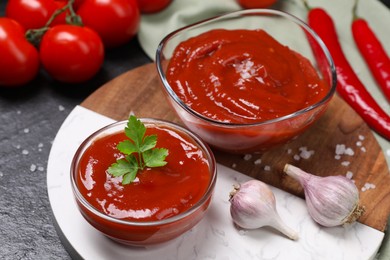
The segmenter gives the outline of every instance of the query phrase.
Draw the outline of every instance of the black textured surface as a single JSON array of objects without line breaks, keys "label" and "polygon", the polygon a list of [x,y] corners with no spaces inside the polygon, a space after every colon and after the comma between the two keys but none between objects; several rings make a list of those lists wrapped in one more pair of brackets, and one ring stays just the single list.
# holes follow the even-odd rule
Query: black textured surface
[{"label": "black textured surface", "polygon": [[[124,72],[149,62],[151,62],[141,49],[136,39],[134,39],[124,46],[107,52],[103,68],[97,76],[85,84],[75,85],[61,84],[52,80],[42,72],[35,80],[26,86],[20,88],[9,90],[0,89],[0,259],[70,259],[69,255],[62,244],[56,231],[47,193],[46,180],[46,172],[47,162],[52,142],[60,126],[72,109],[100,86]],[[0,0],[0,16],[4,16],[6,1]],[[389,0],[382,0],[389,7]]]},{"label": "black textured surface", "polygon": [[[47,193],[46,178],[46,170],[48,158],[52,142],[60,126],[72,109],[100,86],[122,73],[151,61],[144,53],[136,39],[134,39],[124,46],[107,52],[103,68],[96,77],[85,84],[75,85],[61,84],[52,80],[42,72],[35,80],[26,86],[17,89],[5,90],[0,87],[0,259],[70,259],[56,232]],[[0,0],[0,16],[4,16],[6,1]]]}]

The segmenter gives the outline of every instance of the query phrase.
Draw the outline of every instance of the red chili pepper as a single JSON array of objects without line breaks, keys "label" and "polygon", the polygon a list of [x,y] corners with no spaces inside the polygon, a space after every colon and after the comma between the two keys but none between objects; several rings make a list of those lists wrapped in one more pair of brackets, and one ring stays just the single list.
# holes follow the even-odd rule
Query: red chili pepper
[{"label": "red chili pepper", "polygon": [[337,92],[363,119],[373,130],[388,140],[390,140],[390,117],[376,102],[356,75],[346,58],[339,42],[335,26],[333,21],[326,11],[320,8],[314,8],[309,10],[308,17],[308,24],[320,37],[324,42],[328,49],[335,63],[337,78]]},{"label": "red chili pepper", "polygon": [[373,31],[370,27],[366,20],[356,17],[356,6],[354,9],[354,19],[352,23],[352,31],[354,39],[356,44],[367,64],[372,74],[376,80],[386,98],[390,101],[390,59],[383,47],[381,43]]}]

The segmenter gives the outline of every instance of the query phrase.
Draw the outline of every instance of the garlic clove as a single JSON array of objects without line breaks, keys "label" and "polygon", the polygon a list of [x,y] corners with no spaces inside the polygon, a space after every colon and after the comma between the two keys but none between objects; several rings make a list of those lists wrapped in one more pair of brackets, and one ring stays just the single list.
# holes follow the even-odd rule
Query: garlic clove
[{"label": "garlic clove", "polygon": [[280,217],[276,209],[276,202],[275,197],[271,189],[263,182],[256,180],[252,180],[239,185],[235,185],[233,190],[230,194],[230,200],[231,204],[230,208],[230,212],[234,223],[238,226],[245,229],[257,229],[265,226],[269,226],[275,228],[288,237],[293,240],[298,240],[298,234],[284,223]]},{"label": "garlic clove", "polygon": [[284,172],[299,182],[304,190],[306,202],[310,216],[319,224],[328,227],[332,227],[354,222],[364,213],[364,208],[359,205],[359,193],[355,184],[349,179],[344,176],[332,176],[322,177],[313,175],[306,172],[297,167],[287,164],[284,166]]}]

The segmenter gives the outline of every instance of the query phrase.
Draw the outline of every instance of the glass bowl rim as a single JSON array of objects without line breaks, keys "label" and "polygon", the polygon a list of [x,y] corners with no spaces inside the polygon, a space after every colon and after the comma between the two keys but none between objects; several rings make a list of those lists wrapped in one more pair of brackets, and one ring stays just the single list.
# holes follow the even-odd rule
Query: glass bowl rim
[{"label": "glass bowl rim", "polygon": [[[97,209],[89,203],[79,191],[75,178],[77,174],[77,164],[86,148],[95,140],[104,136],[106,131],[119,126],[125,126],[128,121],[124,120],[118,121],[107,125],[94,132],[85,139],[79,146],[74,155],[71,163],[70,172],[71,186],[76,200],[92,214],[107,221],[132,227],[152,227],[170,224],[183,219],[191,215],[202,207],[212,195],[215,188],[217,176],[217,164],[213,153],[209,146],[196,134],[185,128],[175,123],[164,120],[144,117],[145,118],[139,118],[143,123],[164,126],[184,134],[190,137],[195,142],[198,147],[203,150],[209,164],[211,178],[206,190],[200,199],[193,206],[177,215],[165,219],[153,221],[132,221],[115,218],[104,213]],[[116,133],[121,130],[116,131],[111,132]]]},{"label": "glass bowl rim", "polygon": [[[302,115],[323,105],[330,101],[336,91],[337,81],[337,77],[335,65],[332,57],[328,49],[323,41],[311,27],[299,18],[289,13],[278,10],[263,8],[265,9],[249,9],[231,12],[209,18],[177,29],[165,36],[160,42],[156,51],[155,61],[158,74],[166,91],[175,102],[177,104],[187,112],[193,116],[216,126],[231,128],[268,125],[290,119]],[[217,21],[245,15],[252,15],[255,14],[270,14],[277,15],[288,19],[292,21],[303,28],[304,31],[310,33],[311,36],[321,48],[325,55],[325,57],[330,66],[331,78],[331,85],[327,94],[319,101],[311,105],[284,116],[259,122],[241,123],[234,123],[215,120],[205,116],[186,105],[186,103],[180,99],[167,81],[162,64],[162,51],[167,41],[171,38],[184,31],[202,26]]]}]

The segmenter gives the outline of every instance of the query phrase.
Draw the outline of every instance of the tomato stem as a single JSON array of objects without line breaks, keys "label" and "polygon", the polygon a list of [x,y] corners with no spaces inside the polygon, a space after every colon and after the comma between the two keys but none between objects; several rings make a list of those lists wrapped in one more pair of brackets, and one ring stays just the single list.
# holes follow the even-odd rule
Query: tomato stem
[{"label": "tomato stem", "polygon": [[31,43],[35,46],[38,47],[42,38],[46,31],[50,29],[50,26],[54,20],[56,18],[61,14],[67,10],[69,10],[70,14],[71,15],[67,15],[66,19],[66,23],[79,26],[83,26],[80,16],[78,16],[75,12],[73,8],[73,5],[75,0],[69,0],[68,3],[61,8],[56,10],[52,15],[50,18],[43,27],[36,29],[29,29],[25,34],[25,38]]}]

